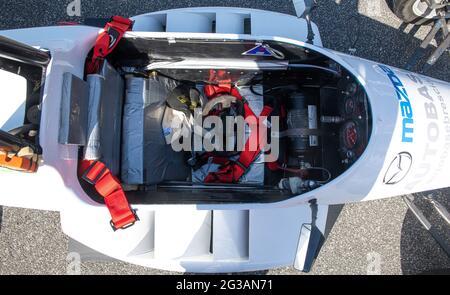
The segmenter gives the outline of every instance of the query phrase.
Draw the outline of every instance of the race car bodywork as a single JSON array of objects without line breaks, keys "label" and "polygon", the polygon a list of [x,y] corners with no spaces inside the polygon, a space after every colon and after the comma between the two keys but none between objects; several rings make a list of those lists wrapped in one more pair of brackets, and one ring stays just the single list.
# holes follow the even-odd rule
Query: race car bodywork
[{"label": "race car bodywork", "polygon": [[[2,190],[0,205],[55,211],[60,212],[62,230],[71,238],[95,251],[116,259],[148,267],[177,271],[198,272],[243,272],[293,265],[299,270],[308,271],[334,221],[332,217],[340,204],[378,199],[446,187],[448,182],[445,172],[449,167],[450,121],[447,105],[450,91],[448,83],[324,48],[317,27],[312,23],[314,39],[308,44],[308,25],[305,19],[272,12],[249,9],[212,7],[180,9],[150,13],[134,17],[133,31],[127,32],[114,59],[124,61],[130,46],[147,56],[181,54],[182,60],[173,60],[170,65],[159,64],[157,68],[173,74],[173,68],[188,71],[194,69],[236,69],[234,63],[240,59],[234,56],[226,64],[208,51],[209,42],[215,46],[244,46],[247,50],[263,44],[282,53],[282,59],[271,56],[265,60],[270,66],[246,60],[245,50],[240,51],[242,71],[276,71],[275,66],[288,72],[288,64],[305,52],[325,61],[331,71],[338,72],[340,76],[332,94],[319,105],[325,122],[337,114],[326,114],[326,102],[332,103],[333,96],[354,97],[362,112],[340,124],[333,137],[344,135],[343,141],[322,150],[324,155],[333,155],[328,161],[333,176],[326,184],[294,194],[283,194],[273,191],[243,190],[231,187],[201,191],[174,185],[160,188],[164,194],[133,194],[146,200],[132,202],[132,207],[137,210],[140,221],[126,230],[112,231],[107,221],[111,218],[104,205],[96,201],[83,189],[77,172],[79,160],[79,146],[59,143],[61,102],[64,73],[70,73],[79,78],[84,79],[86,58],[93,47],[100,30],[89,26],[60,26],[1,31],[0,35],[48,52],[51,58],[43,73],[39,141],[42,152],[42,162],[37,173],[29,174],[0,169]],[[0,110],[1,128],[10,130],[23,124],[26,103],[24,95],[9,95],[25,101],[8,101]],[[170,49],[181,45],[194,49],[205,43],[205,51],[198,49],[199,59]],[[352,140],[355,129],[367,137],[358,149],[344,146],[348,140]],[[221,200],[220,195],[228,189],[235,196]],[[355,101],[343,101],[343,108],[354,108]],[[359,120],[364,121],[363,126],[354,126]],[[161,48],[146,52],[144,48]]]}]

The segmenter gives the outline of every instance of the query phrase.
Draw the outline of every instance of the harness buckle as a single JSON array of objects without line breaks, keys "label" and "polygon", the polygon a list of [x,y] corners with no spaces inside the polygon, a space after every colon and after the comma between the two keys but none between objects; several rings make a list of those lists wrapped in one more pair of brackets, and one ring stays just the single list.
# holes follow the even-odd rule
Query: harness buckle
[{"label": "harness buckle", "polygon": [[238,160],[231,162],[235,164],[244,170],[244,172],[247,171],[248,167],[244,167],[246,166],[243,164]]},{"label": "harness buckle", "polygon": [[134,209],[131,210],[135,219],[134,221],[121,227],[116,227],[114,224],[113,220],[110,221],[110,225],[115,233],[117,231],[120,230],[124,230],[129,228],[135,225],[136,223],[136,222],[140,221],[140,220],[137,214],[136,210],[132,210]]},{"label": "harness buckle", "polygon": [[[96,184],[108,169],[104,164],[99,162],[100,161],[94,161],[86,170],[83,174],[82,177],[83,180],[92,185],[95,186]],[[104,166],[94,178],[94,179],[89,178],[89,176],[88,176],[90,173],[94,168],[94,167],[99,164],[100,164]]]}]

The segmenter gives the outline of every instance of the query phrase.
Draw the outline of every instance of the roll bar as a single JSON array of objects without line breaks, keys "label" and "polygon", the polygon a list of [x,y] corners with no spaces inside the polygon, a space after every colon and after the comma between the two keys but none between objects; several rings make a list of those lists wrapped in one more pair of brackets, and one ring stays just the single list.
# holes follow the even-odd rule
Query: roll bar
[{"label": "roll bar", "polygon": [[25,63],[44,67],[48,65],[50,61],[51,57],[49,52],[44,51],[10,39],[0,35],[0,57]]}]

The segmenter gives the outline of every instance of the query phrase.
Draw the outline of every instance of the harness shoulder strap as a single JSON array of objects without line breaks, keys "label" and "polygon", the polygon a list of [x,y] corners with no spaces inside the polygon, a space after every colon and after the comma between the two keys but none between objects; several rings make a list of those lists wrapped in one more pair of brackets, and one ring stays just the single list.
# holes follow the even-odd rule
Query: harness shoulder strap
[{"label": "harness shoulder strap", "polygon": [[114,231],[121,229],[125,229],[135,224],[139,219],[135,211],[131,209],[120,182],[117,178],[112,175],[110,170],[106,167],[104,163],[97,161],[83,161],[81,167],[82,174],[82,179],[94,187],[94,188],[104,199],[106,205],[111,215],[112,219],[110,223]]},{"label": "harness shoulder strap", "polygon": [[116,47],[119,42],[127,31],[131,30],[133,26],[133,21],[129,19],[119,16],[113,16],[109,22],[106,25],[103,32],[99,34],[96,41],[93,53],[92,58],[87,62],[86,69],[87,74],[92,74],[98,72],[101,63],[107,55],[109,55]]},{"label": "harness shoulder strap", "polygon": [[[254,122],[257,123],[252,128],[250,137],[246,143],[245,147],[237,161],[230,161],[226,164],[222,166],[218,172],[210,173],[205,179],[205,183],[237,183],[257,159],[261,153],[263,146],[267,140],[267,133],[260,128],[260,118],[256,117],[250,108],[247,103],[244,103],[246,118],[251,117],[255,118]],[[260,115],[260,117],[266,117],[270,115],[273,109],[268,106],[264,106],[263,110]],[[257,146],[253,146],[256,142]]]}]

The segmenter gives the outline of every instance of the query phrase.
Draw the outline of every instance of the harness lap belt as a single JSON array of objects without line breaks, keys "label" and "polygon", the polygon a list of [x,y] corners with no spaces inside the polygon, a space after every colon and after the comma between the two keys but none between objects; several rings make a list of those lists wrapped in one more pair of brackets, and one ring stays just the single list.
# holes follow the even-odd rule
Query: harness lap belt
[{"label": "harness lap belt", "polygon": [[87,74],[92,74],[97,73],[100,67],[100,64],[106,56],[110,54],[115,48],[126,32],[132,29],[133,25],[133,21],[129,19],[119,16],[113,16],[109,22],[106,25],[103,32],[99,34],[96,41],[92,57],[91,59],[87,61],[86,68]]},{"label": "harness lap belt", "polygon": [[88,161],[86,160],[81,162],[80,169],[82,173],[82,179],[91,184],[94,188],[104,199],[106,205],[111,215],[112,219],[110,223],[114,231],[128,228],[134,225],[139,219],[134,210],[132,210],[129,204],[124,191],[119,180],[111,174],[111,171],[102,162],[96,161]]},{"label": "harness lap belt", "polygon": [[[238,161],[233,161],[229,160],[224,163],[218,172],[212,172],[204,180],[205,183],[237,183],[248,170],[252,164],[256,161],[262,151],[262,145],[267,142],[267,132],[260,132],[260,118],[255,115],[248,104],[235,87],[229,88],[231,87],[215,86],[209,85],[205,87],[205,92],[209,100],[223,94],[230,94],[234,96],[238,99],[244,102],[245,119],[254,118],[253,122],[257,124],[252,128],[250,136],[246,143],[243,151],[241,152]],[[265,105],[259,117],[267,117],[272,113],[273,109]],[[222,159],[213,159],[213,162],[219,163],[223,161]],[[252,147],[256,141],[257,147]]]}]

